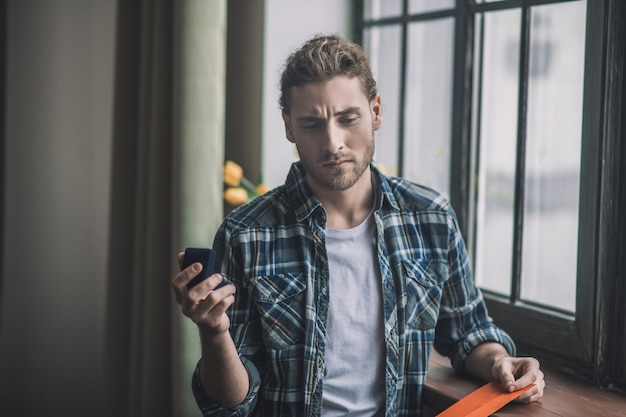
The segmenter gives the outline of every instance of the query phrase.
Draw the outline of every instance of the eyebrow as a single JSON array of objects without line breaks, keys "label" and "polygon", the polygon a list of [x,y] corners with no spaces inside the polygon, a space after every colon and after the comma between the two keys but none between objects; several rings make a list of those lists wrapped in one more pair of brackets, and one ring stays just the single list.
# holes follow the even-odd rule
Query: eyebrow
[{"label": "eyebrow", "polygon": [[[345,109],[338,111],[333,114],[335,116],[340,116],[348,114],[360,114],[360,107],[354,106],[353,107],[349,107]],[[302,116],[297,119],[297,121],[303,122],[310,121],[316,121],[324,118],[320,116]]]},{"label": "eyebrow", "polygon": [[360,113],[360,107],[355,107],[357,106],[353,107],[350,107],[346,109],[339,111],[334,114],[337,116],[339,116],[347,114]]}]

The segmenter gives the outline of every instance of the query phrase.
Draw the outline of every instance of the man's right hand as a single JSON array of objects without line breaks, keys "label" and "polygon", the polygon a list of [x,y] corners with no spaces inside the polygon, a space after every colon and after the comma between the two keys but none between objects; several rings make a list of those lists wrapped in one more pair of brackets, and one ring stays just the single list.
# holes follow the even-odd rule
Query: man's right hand
[{"label": "man's right hand", "polygon": [[[235,286],[227,285],[215,290],[217,286],[223,279],[219,273],[215,273],[205,280],[189,290],[186,287],[187,283],[193,279],[201,270],[201,264],[194,263],[174,276],[172,280],[172,286],[176,300],[180,304],[183,314],[191,319],[207,337],[228,331],[230,324],[229,317],[224,313],[234,302]],[[180,252],[177,258],[180,267],[185,252]]]}]

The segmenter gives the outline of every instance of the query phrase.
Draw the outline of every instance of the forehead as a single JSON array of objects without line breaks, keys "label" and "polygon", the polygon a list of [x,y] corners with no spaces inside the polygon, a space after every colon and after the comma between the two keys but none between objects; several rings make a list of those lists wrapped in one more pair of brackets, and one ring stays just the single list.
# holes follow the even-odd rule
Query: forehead
[{"label": "forehead", "polygon": [[363,87],[361,80],[357,77],[337,76],[327,81],[317,82],[312,82],[297,86],[292,87],[290,91],[290,113],[308,113],[312,114],[323,113],[330,111],[336,111],[347,108],[360,107],[364,107],[368,105],[368,99]]}]

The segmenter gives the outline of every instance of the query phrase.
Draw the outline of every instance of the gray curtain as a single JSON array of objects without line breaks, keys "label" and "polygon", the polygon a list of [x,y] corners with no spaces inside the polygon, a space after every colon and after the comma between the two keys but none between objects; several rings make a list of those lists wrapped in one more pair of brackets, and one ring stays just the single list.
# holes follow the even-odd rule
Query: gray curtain
[{"label": "gray curtain", "polygon": [[190,392],[190,375],[199,356],[198,339],[194,325],[183,318],[171,295],[170,278],[177,269],[175,254],[186,246],[209,246],[222,216],[222,184],[226,26],[226,0],[119,0],[118,5],[112,182],[105,343],[106,416],[199,416]]}]

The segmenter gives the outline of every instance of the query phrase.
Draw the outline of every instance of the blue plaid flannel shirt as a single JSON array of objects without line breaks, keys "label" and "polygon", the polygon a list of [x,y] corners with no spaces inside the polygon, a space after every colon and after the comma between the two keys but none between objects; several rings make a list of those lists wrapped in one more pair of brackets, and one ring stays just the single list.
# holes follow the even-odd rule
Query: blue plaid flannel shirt
[{"label": "blue plaid flannel shirt", "polygon": [[[304,170],[298,161],[291,168],[285,184],[233,211],[224,221],[215,237],[214,247],[222,276],[238,288],[235,304],[228,311],[231,322],[231,334],[249,374],[250,390],[244,402],[235,409],[223,409],[203,392],[197,368],[192,379],[193,393],[204,416],[321,416],[324,367],[324,352],[329,296],[328,260],[325,245],[326,213],[306,183]],[[488,314],[481,294],[472,281],[465,245],[460,233],[456,217],[448,202],[434,191],[401,179],[384,176],[372,163],[372,170],[380,186],[375,216],[378,238],[377,247],[382,281],[384,326],[386,349],[386,417],[420,416],[423,389],[431,347],[449,357],[455,370],[461,373],[466,358],[474,347],[486,341],[500,342],[514,356],[516,348],[509,336],[494,325]]]}]

